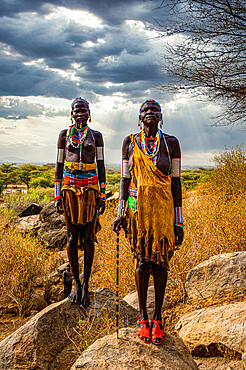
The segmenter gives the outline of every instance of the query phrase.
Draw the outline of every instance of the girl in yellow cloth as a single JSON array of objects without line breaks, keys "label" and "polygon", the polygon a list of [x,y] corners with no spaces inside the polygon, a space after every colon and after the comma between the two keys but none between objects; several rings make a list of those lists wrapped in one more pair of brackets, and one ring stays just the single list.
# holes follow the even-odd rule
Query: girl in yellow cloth
[{"label": "girl in yellow cloth", "polygon": [[[104,212],[106,195],[105,171],[103,149],[104,148],[102,133],[91,129],[86,122],[91,122],[89,104],[84,98],[77,98],[72,102],[71,109],[71,119],[72,123],[68,130],[62,130],[59,135],[58,142],[57,159],[55,173],[55,203],[56,211],[64,214],[66,222],[67,232],[67,250],[70,267],[74,278],[74,291],[68,295],[70,300],[86,308],[90,304],[89,289],[89,281],[94,254],[94,247],[95,235],[99,227],[98,216]],[[82,285],[79,278],[78,248],[83,245],[84,253],[84,279]],[[98,184],[100,184],[100,194]]]},{"label": "girl in yellow cloth", "polygon": [[[176,245],[181,245],[183,238],[182,201],[180,175],[181,152],[178,140],[174,137],[163,133],[158,127],[158,123],[162,121],[161,107],[155,100],[148,100],[141,105],[139,119],[143,126],[140,133],[126,137],[123,143],[122,152],[122,174],[120,186],[120,197],[117,217],[112,226],[114,231],[119,232],[122,226],[128,235],[136,261],[135,275],[138,294],[140,313],[138,321],[138,338],[146,343],[161,344],[164,338],[164,330],[161,316],[161,312],[167,279],[168,266]],[[155,292],[155,309],[150,325],[146,308],[147,292],[150,273],[153,273]]]}]

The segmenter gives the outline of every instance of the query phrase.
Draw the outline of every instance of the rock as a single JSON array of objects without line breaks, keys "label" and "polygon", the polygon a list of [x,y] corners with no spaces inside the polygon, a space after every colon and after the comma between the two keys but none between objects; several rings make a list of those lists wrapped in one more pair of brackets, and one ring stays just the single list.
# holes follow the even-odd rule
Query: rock
[{"label": "rock", "polygon": [[57,248],[62,249],[66,246],[67,240],[67,233],[65,220],[64,216],[56,212],[55,207],[55,202],[51,202],[46,206],[43,209],[40,213],[39,216],[41,223],[40,227],[37,233],[48,248]]},{"label": "rock", "polygon": [[112,191],[108,190],[106,190],[106,199],[113,195]]},{"label": "rock", "polygon": [[189,351],[182,341],[179,338],[166,334],[163,345],[157,346],[150,344],[146,344],[137,339],[136,328],[125,328],[120,330],[119,335],[119,339],[116,338],[116,334],[108,335],[103,338],[99,339],[85,350],[79,358],[71,368],[71,370],[86,369],[160,369],[171,370],[198,369]]},{"label": "rock", "polygon": [[31,303],[31,310],[41,311],[42,310],[48,305],[46,301],[43,296],[39,295],[37,296],[32,298]]},{"label": "rock", "polygon": [[68,260],[67,250],[61,250],[63,251],[58,251],[57,254],[57,261],[58,265],[62,265],[62,264],[70,262]]},{"label": "rock", "polygon": [[245,370],[246,368],[246,354],[245,352],[242,356],[242,359]]},{"label": "rock", "polygon": [[55,202],[53,201],[44,207],[42,211],[40,212],[39,216],[42,223],[48,222],[51,227],[54,228],[59,228],[66,225],[64,216],[63,215],[56,212],[55,207]]},{"label": "rock", "polygon": [[115,192],[112,196],[108,197],[107,201],[115,200],[119,199],[119,192]]},{"label": "rock", "polygon": [[[148,287],[147,300],[147,310],[148,316],[151,318],[153,316],[155,304],[155,297],[154,286],[150,286]],[[139,311],[139,307],[137,291],[130,293],[123,298],[126,302],[137,310]],[[168,309],[172,306],[170,294],[169,296],[168,294],[172,286],[175,284],[172,280],[168,280],[167,283],[166,290],[164,298],[163,307],[163,309]]]},{"label": "rock", "polygon": [[188,297],[196,299],[210,297],[216,295],[228,293],[232,293],[244,290],[246,287],[245,283],[246,279],[246,251],[241,252],[227,253],[214,256],[201,263],[190,271],[187,275],[185,287]]},{"label": "rock", "polygon": [[63,228],[52,229],[48,223],[47,222],[43,224],[42,224],[39,230],[38,231],[38,235],[42,240],[45,245],[49,248],[57,248],[62,249],[66,246],[67,242],[67,233],[66,226],[62,227]]},{"label": "rock", "polygon": [[[73,342],[77,343],[81,340],[81,336],[77,332],[80,321],[92,320],[96,315],[104,314],[106,310],[110,317],[115,317],[115,303],[116,295],[107,289],[101,289],[101,292],[90,293],[91,304],[87,311],[79,308],[77,304],[72,304],[69,299],[50,305],[30,319],[25,325],[21,327],[1,342],[0,343],[0,370],[23,369],[40,369],[44,370],[53,369],[65,370],[75,361],[76,357]],[[124,325],[135,325],[137,317],[137,312],[123,300],[120,300],[120,322]]]},{"label": "rock", "polygon": [[67,263],[65,263],[63,264],[58,267],[58,272],[60,273],[60,277],[61,276],[63,272],[64,272],[69,264]]},{"label": "rock", "polygon": [[211,307],[195,311],[180,318],[175,327],[180,337],[188,344],[194,355],[201,356],[205,354],[215,356],[219,354],[222,355],[229,352],[237,357],[242,355],[246,350],[246,302],[239,302],[233,304]]},{"label": "rock", "polygon": [[37,227],[39,220],[39,215],[30,215],[32,216],[20,217],[13,217],[9,222],[7,226],[10,226],[16,228],[22,232],[24,232],[22,233],[28,232]]},{"label": "rock", "polygon": [[38,214],[42,211],[43,207],[38,204],[34,203],[32,204],[21,212],[18,216],[20,217],[24,217],[33,215],[37,215]]},{"label": "rock", "polygon": [[48,280],[53,284],[57,284],[61,281],[62,277],[62,274],[61,273],[57,271],[53,271],[50,275],[49,273]]}]

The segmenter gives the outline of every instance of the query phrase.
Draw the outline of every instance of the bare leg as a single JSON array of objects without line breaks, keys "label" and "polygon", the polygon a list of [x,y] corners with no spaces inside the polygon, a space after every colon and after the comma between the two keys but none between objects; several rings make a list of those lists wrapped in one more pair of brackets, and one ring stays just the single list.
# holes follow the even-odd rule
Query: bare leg
[{"label": "bare leg", "polygon": [[74,225],[73,225],[67,220],[66,219],[67,225],[68,239],[67,246],[67,250],[70,267],[74,278],[75,283],[75,287],[73,292],[69,294],[69,298],[70,298],[72,302],[76,303],[81,304],[81,295],[82,297],[81,284],[79,278],[78,254],[77,244],[78,242],[78,234],[79,230],[78,226]]},{"label": "bare leg", "polygon": [[84,227],[84,239],[85,243],[84,248],[84,280],[82,286],[82,300],[81,302],[83,307],[86,308],[88,307],[90,303],[89,294],[89,280],[91,273],[91,269],[93,261],[94,255],[94,221],[93,221],[89,223]]},{"label": "bare leg", "polygon": [[[138,295],[140,313],[139,317],[139,321],[142,320],[148,320],[148,317],[146,308],[147,294],[149,278],[149,262],[145,259],[138,255],[137,258],[137,267],[135,271],[135,277]],[[145,337],[143,337],[140,339],[146,342],[149,342],[149,338]]]},{"label": "bare leg", "polygon": [[[153,317],[154,320],[162,321],[161,315],[161,311],[163,303],[165,290],[167,281],[167,269],[164,263],[160,263],[162,264],[153,264],[153,275],[154,279],[155,295],[155,311]],[[156,338],[154,343],[158,343],[162,342],[162,340],[158,338]]]}]

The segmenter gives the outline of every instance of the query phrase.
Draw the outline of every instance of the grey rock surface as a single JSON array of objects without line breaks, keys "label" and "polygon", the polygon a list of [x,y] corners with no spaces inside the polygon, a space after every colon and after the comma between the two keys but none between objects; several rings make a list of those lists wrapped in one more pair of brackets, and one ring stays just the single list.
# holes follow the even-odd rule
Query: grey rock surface
[{"label": "grey rock surface", "polygon": [[24,217],[33,215],[37,215],[38,214],[42,211],[43,207],[41,205],[34,203],[32,204],[22,211],[18,216],[20,217]]},{"label": "grey rock surface", "polygon": [[[150,319],[153,316],[155,304],[155,297],[154,286],[150,286],[148,287],[147,300],[147,312]],[[167,283],[164,299],[163,305],[163,309],[168,309],[172,306],[171,298],[169,294],[170,291],[175,284],[172,280],[168,280]],[[130,305],[139,311],[139,305],[137,291],[136,291],[126,295],[123,299]]]},{"label": "grey rock surface", "polygon": [[51,202],[46,206],[43,209],[39,214],[40,224],[39,230],[37,232],[38,236],[40,236],[45,245],[50,248],[56,248],[61,249],[65,248],[67,241],[67,235],[65,219],[63,215],[57,213],[55,209],[55,202]]},{"label": "grey rock surface", "polygon": [[188,272],[185,284],[186,291],[189,298],[195,298],[193,299],[207,298],[216,295],[231,293],[246,290],[246,251],[241,252],[227,253],[214,256],[203,262]]},{"label": "grey rock surface", "polygon": [[241,355],[246,352],[246,302],[239,302],[231,304],[197,310],[180,318],[175,328],[180,336],[194,353],[198,354],[202,352],[213,354],[214,351],[219,350],[222,355],[230,350],[236,355]]},{"label": "grey rock surface", "polygon": [[[107,289],[101,289],[101,292],[90,293],[91,304],[86,311],[75,304],[73,304],[67,299],[49,306],[31,318],[28,322],[2,341],[0,344],[0,370],[25,369],[34,369],[51,370],[55,369],[64,370],[68,368],[76,359],[73,343],[82,339],[77,332],[80,320],[91,322],[95,316],[107,313],[111,317],[115,317],[115,301],[116,297],[114,293]],[[120,300],[120,322],[124,325],[135,325],[137,317],[137,312],[123,300]]]},{"label": "grey rock surface", "polygon": [[163,344],[159,346],[156,346],[152,344],[146,344],[140,341],[137,337],[137,330],[134,328],[122,328],[119,333],[119,339],[116,338],[116,334],[108,335],[101,339],[99,339],[85,350],[79,358],[71,368],[71,370],[86,369],[108,369],[112,370],[125,369],[158,369],[173,370],[198,369],[198,368],[189,351],[182,341],[177,337],[166,334]]}]

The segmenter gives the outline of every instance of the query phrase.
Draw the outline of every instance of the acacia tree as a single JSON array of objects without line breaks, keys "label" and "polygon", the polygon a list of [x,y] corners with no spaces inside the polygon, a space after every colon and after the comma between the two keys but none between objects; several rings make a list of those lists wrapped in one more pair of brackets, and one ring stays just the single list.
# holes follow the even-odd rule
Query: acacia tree
[{"label": "acacia tree", "polygon": [[175,37],[175,42],[169,43],[164,57],[163,74],[167,74],[172,78],[162,87],[173,92],[191,90],[196,96],[206,95],[209,100],[222,104],[222,113],[217,117],[216,124],[227,124],[236,123],[245,124],[246,100],[246,0],[164,0],[158,2],[159,11],[167,9],[172,18],[168,21],[166,15],[157,20],[160,37],[171,35],[179,35],[180,42]]}]

